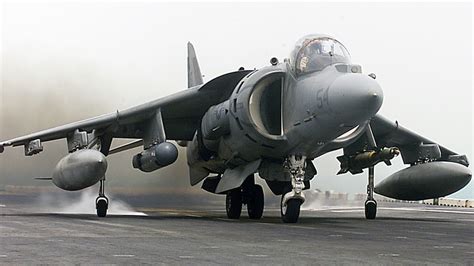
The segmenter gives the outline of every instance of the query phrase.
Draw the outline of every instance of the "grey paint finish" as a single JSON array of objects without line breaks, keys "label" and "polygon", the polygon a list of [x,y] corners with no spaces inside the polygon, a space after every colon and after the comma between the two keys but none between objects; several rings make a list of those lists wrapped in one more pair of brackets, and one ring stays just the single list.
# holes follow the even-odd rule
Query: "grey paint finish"
[{"label": "grey paint finish", "polygon": [[[306,53],[308,35],[298,42],[289,60],[253,71],[245,70],[227,73],[202,84],[202,76],[193,46],[188,43],[188,84],[191,88],[172,95],[121,111],[61,126],[5,141],[0,143],[0,152],[6,146],[28,145],[31,141],[39,143],[60,138],[66,138],[77,130],[88,131],[101,138],[127,138],[144,139],[145,150],[142,154],[149,154],[158,143],[167,140],[181,140],[190,141],[187,145],[191,184],[196,184],[210,174],[223,175],[221,192],[239,186],[251,171],[270,172],[275,169],[261,169],[257,166],[248,168],[254,161],[271,162],[259,164],[261,168],[276,163],[282,165],[290,156],[303,157],[311,160],[330,151],[343,148],[346,155],[352,155],[367,151],[369,148],[364,134],[366,126],[370,122],[378,150],[387,147],[400,147],[405,164],[424,163],[432,160],[454,162],[467,166],[467,158],[441,146],[431,145],[437,156],[426,158],[429,154],[423,144],[437,144],[377,114],[383,102],[383,91],[375,79],[361,73],[361,66],[352,64],[344,47],[339,55],[333,51],[324,54],[321,46],[318,53]],[[337,45],[341,44],[327,35],[317,35],[310,38],[321,38],[321,42],[329,41]],[[321,64],[311,70],[309,58],[315,55]],[[225,185],[226,173],[232,173],[234,182]],[[287,181],[284,175],[277,175],[277,181]],[[123,150],[133,145],[113,150]],[[276,177],[265,177],[272,181]],[[151,166],[150,171],[158,168]]]},{"label": "grey paint finish", "polygon": [[188,53],[187,61],[188,75],[188,88],[189,88],[203,84],[203,81],[201,72],[193,45],[192,45],[189,41],[187,45]]},{"label": "grey paint finish", "polygon": [[454,193],[468,184],[471,179],[471,173],[469,169],[460,164],[449,162],[430,162],[412,166],[399,171],[388,177],[375,186],[375,192],[377,193],[392,198],[404,200],[419,200],[436,198],[445,196]]},{"label": "grey paint finish", "polygon": [[215,193],[220,193],[235,188],[240,187],[244,181],[246,177],[256,172],[262,160],[257,160],[244,165],[241,165],[232,169],[226,169],[216,189]]},{"label": "grey paint finish", "polygon": [[59,161],[54,170],[52,176],[52,182],[58,187],[65,190],[72,191],[80,190],[91,186],[97,183],[100,179],[104,178],[107,168],[107,161],[104,155],[99,151],[88,149],[84,149],[72,153],[66,156]]}]

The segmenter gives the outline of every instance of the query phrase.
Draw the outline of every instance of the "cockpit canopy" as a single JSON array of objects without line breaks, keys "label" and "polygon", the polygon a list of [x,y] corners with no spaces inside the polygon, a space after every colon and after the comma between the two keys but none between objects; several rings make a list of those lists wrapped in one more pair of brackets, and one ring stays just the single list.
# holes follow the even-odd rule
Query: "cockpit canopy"
[{"label": "cockpit canopy", "polygon": [[294,72],[298,75],[319,71],[330,65],[338,63],[350,63],[350,56],[346,48],[338,41],[328,36],[318,35],[308,35],[298,41],[290,57],[290,63]]}]

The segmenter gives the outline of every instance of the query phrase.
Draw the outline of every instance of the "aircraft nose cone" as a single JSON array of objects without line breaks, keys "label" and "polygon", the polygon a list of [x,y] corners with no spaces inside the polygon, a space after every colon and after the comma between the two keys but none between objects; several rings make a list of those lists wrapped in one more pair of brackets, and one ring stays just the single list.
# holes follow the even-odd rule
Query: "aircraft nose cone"
[{"label": "aircraft nose cone", "polygon": [[335,113],[344,117],[349,121],[360,122],[368,119],[372,117],[377,113],[381,106],[383,101],[383,92],[379,84],[373,78],[360,74],[346,74],[337,78],[330,86],[330,97],[331,107]]}]

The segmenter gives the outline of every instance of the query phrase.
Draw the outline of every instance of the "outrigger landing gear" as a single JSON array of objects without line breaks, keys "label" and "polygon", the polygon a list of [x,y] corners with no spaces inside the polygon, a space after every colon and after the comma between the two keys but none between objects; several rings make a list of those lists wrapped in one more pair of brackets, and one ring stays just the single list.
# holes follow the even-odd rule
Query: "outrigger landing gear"
[{"label": "outrigger landing gear", "polygon": [[367,199],[365,202],[365,215],[366,219],[376,219],[377,203],[374,198],[374,166],[372,166],[368,168],[369,170],[368,178],[367,193]]},{"label": "outrigger landing gear", "polygon": [[304,188],[304,180],[306,165],[306,156],[299,156],[291,155],[286,161],[286,166],[290,173],[291,180],[291,184],[292,188],[286,193],[282,195],[281,206],[281,215],[283,222],[288,223],[296,223],[298,220],[300,212],[300,208],[305,200],[304,194],[301,192]]},{"label": "outrigger landing gear", "polygon": [[[376,215],[377,207],[377,203],[374,198],[374,165],[373,165],[368,168],[368,176],[367,195],[367,199],[365,202],[365,215],[366,219],[375,219]],[[376,150],[377,146],[370,124],[368,124],[366,129],[366,133],[368,145],[371,148]]]},{"label": "outrigger landing gear", "polygon": [[100,217],[105,217],[107,213],[108,205],[109,201],[107,197],[105,196],[104,191],[105,190],[104,186],[105,178],[104,178],[100,180],[99,195],[96,199],[96,204],[97,216]]},{"label": "outrigger landing gear", "polygon": [[250,175],[244,182],[241,187],[228,191],[226,195],[226,211],[228,219],[239,219],[241,214],[243,204],[247,205],[248,214],[250,219],[260,219],[262,216],[264,208],[264,195],[263,190],[261,186],[255,183],[254,179],[254,175]]}]

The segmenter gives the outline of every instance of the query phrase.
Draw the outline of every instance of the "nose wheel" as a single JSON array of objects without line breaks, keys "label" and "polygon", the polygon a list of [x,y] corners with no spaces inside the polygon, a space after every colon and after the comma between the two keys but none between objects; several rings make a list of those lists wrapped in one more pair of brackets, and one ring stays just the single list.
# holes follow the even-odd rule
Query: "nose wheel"
[{"label": "nose wheel", "polygon": [[105,179],[101,179],[103,180],[100,180],[99,195],[96,199],[96,206],[97,216],[100,217],[106,217],[107,213],[108,205],[109,201],[107,197],[105,196],[104,191],[104,185]]},{"label": "nose wheel", "polygon": [[281,205],[281,213],[282,221],[285,223],[296,223],[298,220],[300,213],[300,209],[301,205],[303,202],[301,200],[297,199],[289,199],[285,204],[284,199],[284,195],[282,196]]}]

